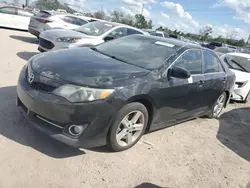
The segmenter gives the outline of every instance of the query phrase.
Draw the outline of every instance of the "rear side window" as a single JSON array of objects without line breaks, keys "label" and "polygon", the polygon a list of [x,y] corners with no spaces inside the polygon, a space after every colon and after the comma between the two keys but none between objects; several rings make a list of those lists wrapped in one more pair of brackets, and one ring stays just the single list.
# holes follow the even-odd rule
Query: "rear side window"
[{"label": "rear side window", "polygon": [[164,37],[167,38],[169,38],[169,35],[166,33],[164,33]]},{"label": "rear side window", "polygon": [[136,34],[141,34],[143,33],[136,30],[128,28],[127,31],[128,36],[129,35]]},{"label": "rear side window", "polygon": [[174,65],[175,66],[177,66],[183,68],[187,70],[192,74],[201,74],[202,72],[202,55],[200,50],[188,50],[178,58]]},{"label": "rear side window", "polygon": [[220,65],[220,61],[212,52],[206,51],[203,52],[204,62],[204,73],[208,73],[221,72],[223,71],[223,68],[221,64]]},{"label": "rear side window", "polygon": [[51,14],[45,11],[41,11],[35,15],[38,17],[46,18],[50,16],[51,16]]},{"label": "rear side window", "polygon": [[0,8],[0,13],[7,14],[9,14],[14,15],[15,13],[15,8],[9,7],[2,7],[4,8]]}]

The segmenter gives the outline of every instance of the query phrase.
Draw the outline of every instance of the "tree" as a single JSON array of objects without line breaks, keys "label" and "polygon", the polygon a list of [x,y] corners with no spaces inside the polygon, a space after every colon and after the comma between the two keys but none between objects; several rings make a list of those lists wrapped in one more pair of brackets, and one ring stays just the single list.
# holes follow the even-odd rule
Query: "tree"
[{"label": "tree", "polygon": [[145,28],[146,30],[148,27],[148,23],[144,16],[141,14],[136,14],[135,17],[135,22],[134,26],[141,29]]},{"label": "tree", "polygon": [[60,6],[60,4],[58,0],[38,0],[32,3],[34,4],[32,6],[41,10],[55,10],[59,8]]},{"label": "tree", "polygon": [[203,36],[203,40],[206,40],[208,37],[213,31],[212,26],[211,25],[207,25],[203,28],[199,30],[201,31],[199,31],[201,36]]},{"label": "tree", "polygon": [[106,19],[106,15],[104,11],[98,11],[94,13],[93,16],[98,19]]},{"label": "tree", "polygon": [[239,33],[236,31],[231,31],[228,36],[228,38],[232,40],[236,39],[236,37],[237,37]]}]

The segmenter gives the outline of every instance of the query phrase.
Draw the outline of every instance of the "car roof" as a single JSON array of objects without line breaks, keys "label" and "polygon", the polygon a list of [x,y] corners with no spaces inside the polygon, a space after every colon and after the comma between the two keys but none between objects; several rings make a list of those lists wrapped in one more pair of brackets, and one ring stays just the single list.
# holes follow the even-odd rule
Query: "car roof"
[{"label": "car roof", "polygon": [[250,54],[242,53],[237,52],[234,52],[230,53],[226,53],[229,55],[241,57],[250,58]]}]

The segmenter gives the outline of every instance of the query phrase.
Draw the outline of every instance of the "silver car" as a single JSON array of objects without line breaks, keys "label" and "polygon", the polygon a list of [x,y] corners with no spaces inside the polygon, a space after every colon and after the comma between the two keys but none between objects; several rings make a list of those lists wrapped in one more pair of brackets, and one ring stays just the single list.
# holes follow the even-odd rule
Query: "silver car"
[{"label": "silver car", "polygon": [[84,24],[88,23],[88,19],[84,19],[82,16],[81,18],[77,16],[60,12],[52,11],[40,11],[40,12],[36,14],[37,15],[31,17],[28,29],[29,33],[30,33],[38,37],[40,33],[47,30],[56,28],[71,29],[78,27]]},{"label": "silver car", "polygon": [[136,34],[141,34],[148,35],[143,31],[133,27],[126,25],[112,22],[102,21],[97,21],[95,22],[90,22],[86,24],[71,30],[63,29],[59,29],[49,30],[41,33],[39,37],[39,46],[38,50],[42,52],[52,50],[64,49],[73,47],[86,46],[91,46],[95,45],[100,44],[109,40],[129,35]]}]

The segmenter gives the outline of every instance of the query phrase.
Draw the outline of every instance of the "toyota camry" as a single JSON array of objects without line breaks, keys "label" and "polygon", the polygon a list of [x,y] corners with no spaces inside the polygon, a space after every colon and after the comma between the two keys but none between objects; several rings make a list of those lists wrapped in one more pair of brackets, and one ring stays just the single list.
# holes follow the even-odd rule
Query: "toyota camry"
[{"label": "toyota camry", "polygon": [[107,145],[114,151],[121,151],[133,147],[144,133],[173,125],[199,116],[218,117],[223,109],[228,103],[236,77],[214,52],[196,45],[192,45],[175,39],[166,39],[152,36],[132,35],[104,43],[91,48],[86,47],[50,52],[37,55],[30,59],[21,71],[17,88],[17,103],[31,124],[54,139],[77,148],[87,148]]}]

